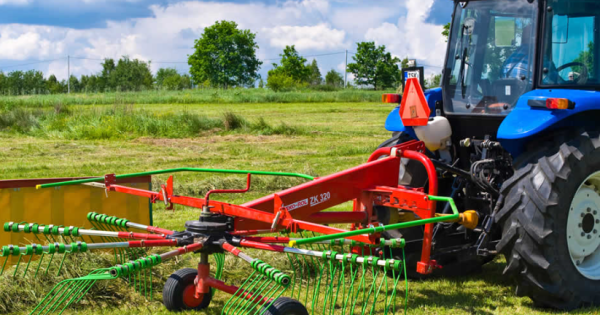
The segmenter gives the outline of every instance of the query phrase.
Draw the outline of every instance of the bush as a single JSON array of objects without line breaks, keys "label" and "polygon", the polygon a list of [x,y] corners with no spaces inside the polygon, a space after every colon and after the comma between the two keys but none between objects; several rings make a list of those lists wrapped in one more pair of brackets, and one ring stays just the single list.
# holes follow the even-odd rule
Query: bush
[{"label": "bush", "polygon": [[312,85],[308,88],[311,90],[315,91],[328,92],[332,92],[341,90],[343,88],[340,86],[334,86],[332,85],[327,84],[323,85]]},{"label": "bush", "polygon": [[287,91],[291,90],[295,88],[299,85],[292,77],[282,73],[277,73],[270,75],[267,79],[267,87],[272,90],[276,92],[283,91]]}]

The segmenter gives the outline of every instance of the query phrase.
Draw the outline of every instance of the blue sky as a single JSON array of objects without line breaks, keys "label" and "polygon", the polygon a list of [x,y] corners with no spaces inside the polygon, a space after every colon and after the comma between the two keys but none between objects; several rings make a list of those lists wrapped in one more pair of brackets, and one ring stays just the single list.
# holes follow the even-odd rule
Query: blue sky
[{"label": "blue sky", "polygon": [[[192,52],[193,40],[199,37],[205,27],[223,19],[236,21],[242,27],[256,32],[260,48],[258,54],[261,59],[277,58],[285,45],[295,45],[302,55],[313,56],[354,50],[358,41],[372,41],[386,45],[393,54],[400,57],[413,57],[428,65],[427,73],[439,72],[446,46],[441,35],[442,25],[450,21],[452,0],[278,0],[185,1],[177,0],[0,0],[0,68],[4,71],[34,69],[42,70],[45,74],[54,73],[60,78],[66,78],[66,55],[77,56],[71,62],[72,73],[76,75],[96,73],[100,68],[98,59],[125,56],[152,61],[153,72],[160,67],[175,67],[181,72],[187,72],[186,57]],[[317,60],[323,73],[331,69],[343,71],[344,53],[306,58]],[[275,60],[265,60],[261,72],[264,78]],[[16,66],[40,61],[34,65]]]}]

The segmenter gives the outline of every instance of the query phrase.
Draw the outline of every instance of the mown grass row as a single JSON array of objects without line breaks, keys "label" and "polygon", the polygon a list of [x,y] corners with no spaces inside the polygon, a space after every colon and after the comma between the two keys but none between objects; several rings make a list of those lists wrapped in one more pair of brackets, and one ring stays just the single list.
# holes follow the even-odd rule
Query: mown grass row
[{"label": "mown grass row", "polygon": [[55,106],[59,104],[66,105],[95,105],[118,104],[208,104],[263,103],[310,103],[353,102],[380,102],[383,91],[378,91],[351,89],[335,91],[326,91],[302,90],[283,92],[276,92],[266,89],[230,89],[226,90],[210,89],[200,89],[196,90],[170,91],[115,92],[111,93],[82,93],[47,95],[7,96],[0,96],[0,108],[10,108],[26,106],[35,107]]},{"label": "mown grass row", "polygon": [[152,112],[141,109],[137,109],[132,105],[115,105],[111,107],[78,109],[73,110],[63,105],[57,105],[52,109],[16,107],[8,110],[0,111],[0,132],[12,133],[47,138],[77,140],[128,139],[140,137],[177,138],[195,137],[210,133],[244,133],[262,135],[294,135],[306,133],[305,129],[288,125],[282,122],[278,125],[272,125],[268,123],[261,117],[254,121],[250,121],[239,115],[229,112],[224,112],[221,117],[213,118],[190,112],[184,111],[161,113]]}]

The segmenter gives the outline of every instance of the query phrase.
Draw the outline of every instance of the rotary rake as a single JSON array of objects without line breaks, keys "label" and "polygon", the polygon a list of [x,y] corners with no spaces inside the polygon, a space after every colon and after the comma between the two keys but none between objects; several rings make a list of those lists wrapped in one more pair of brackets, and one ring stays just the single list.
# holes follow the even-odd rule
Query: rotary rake
[{"label": "rotary rake", "polygon": [[[472,226],[473,216],[458,212],[451,198],[437,196],[437,176],[433,164],[423,153],[425,149],[423,143],[414,141],[396,147],[379,149],[369,159],[367,163],[326,177],[316,178],[301,174],[183,168],[145,173],[144,175],[183,171],[220,172],[247,174],[247,188],[240,190],[211,190],[202,199],[173,194],[173,177],[157,192],[117,185],[115,180],[142,174],[110,175],[104,177],[41,185],[37,188],[79,184],[93,185],[110,191],[146,197],[152,202],[164,202],[168,210],[176,204],[201,209],[199,219],[185,222],[185,230],[175,231],[134,223],[125,219],[91,212],[87,217],[93,227],[89,229],[22,222],[9,222],[4,225],[4,231],[32,235],[36,240],[35,244],[2,246],[0,256],[6,257],[1,272],[5,272],[8,261],[14,266],[13,276],[29,273],[60,273],[66,259],[75,254],[88,255],[91,250],[111,250],[116,266],[95,270],[87,276],[60,281],[33,310],[32,314],[62,313],[70,305],[82,302],[98,281],[122,279],[148,298],[153,297],[152,268],[172,258],[189,253],[199,254],[200,260],[197,268],[180,269],[168,278],[163,289],[163,302],[167,309],[174,311],[208,309],[217,290],[232,295],[222,308],[222,314],[392,314],[406,307],[408,289],[402,239],[382,239],[382,231],[424,225],[424,236],[421,260],[417,265],[417,272],[427,274],[440,267],[430,256],[433,224],[437,222],[455,222]],[[243,193],[250,189],[252,175],[296,176],[312,180],[298,186],[240,205],[235,205],[210,199],[216,193]],[[421,162],[427,170],[429,179],[427,188],[397,186],[401,158],[413,159]],[[225,253],[236,257],[251,270],[238,286],[223,282]],[[422,219],[387,225],[379,224],[374,206],[390,207],[414,213]],[[337,212],[322,212],[328,208],[348,201],[353,201],[353,211]],[[436,202],[447,202],[454,213],[445,215],[436,214]],[[147,254],[147,248],[176,247],[161,254]],[[272,264],[251,255],[275,258]],[[350,224],[349,231],[338,227],[343,224]],[[210,255],[215,263],[211,272]]]}]

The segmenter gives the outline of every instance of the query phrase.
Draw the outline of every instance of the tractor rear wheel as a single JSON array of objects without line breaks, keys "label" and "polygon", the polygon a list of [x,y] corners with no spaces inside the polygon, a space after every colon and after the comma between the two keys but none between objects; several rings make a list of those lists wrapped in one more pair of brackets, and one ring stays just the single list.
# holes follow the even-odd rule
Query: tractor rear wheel
[{"label": "tractor rear wheel", "polygon": [[310,315],[304,305],[302,305],[299,301],[289,298],[285,297],[281,297],[276,299],[270,307],[264,311],[263,315]]},{"label": "tractor rear wheel", "polygon": [[163,291],[163,303],[168,310],[171,311],[177,312],[185,310],[199,310],[206,309],[210,304],[212,297],[212,288],[210,293],[201,295],[199,299],[194,297],[196,289],[195,280],[198,273],[197,269],[185,268],[175,272],[169,277],[165,283]]},{"label": "tractor rear wheel", "polygon": [[502,192],[505,196],[505,204],[496,217],[496,222],[504,228],[502,238],[496,249],[506,256],[507,265],[503,273],[515,276],[517,281],[517,295],[528,296],[539,306],[563,309],[571,309],[592,305],[600,305],[600,138],[598,132],[581,132],[556,147],[542,149],[533,162],[522,166],[502,187]]}]

